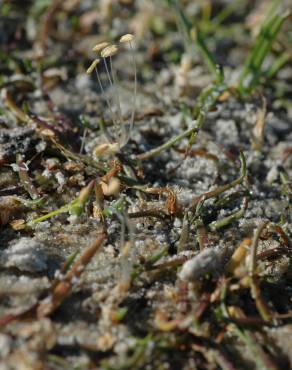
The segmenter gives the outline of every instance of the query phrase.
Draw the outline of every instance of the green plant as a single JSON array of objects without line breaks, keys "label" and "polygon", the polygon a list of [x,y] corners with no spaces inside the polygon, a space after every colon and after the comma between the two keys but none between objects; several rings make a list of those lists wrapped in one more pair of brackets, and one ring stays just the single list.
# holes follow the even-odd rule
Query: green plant
[{"label": "green plant", "polygon": [[[274,42],[280,31],[284,23],[291,14],[288,10],[280,14],[279,9],[279,0],[274,0],[268,11],[264,21],[262,24],[254,45],[251,51],[243,65],[241,73],[239,78],[238,89],[241,95],[245,95],[250,93],[260,84],[262,77],[266,77],[270,78],[277,73],[279,69],[291,59],[291,55],[287,52],[283,51],[270,67],[264,70],[264,62],[272,47]],[[172,8],[177,19],[178,27],[182,35],[187,48],[192,52],[198,49],[210,73],[218,84],[224,80],[223,70],[217,65],[213,56],[207,47],[204,36],[199,27],[195,27],[185,14],[183,8],[180,4],[179,0],[167,0],[168,4]],[[208,22],[213,26],[221,22],[220,18],[230,14],[234,9],[234,3],[232,6],[228,7],[222,12],[220,17]]]},{"label": "green plant", "polygon": [[203,35],[200,30],[194,27],[185,14],[182,7],[179,2],[179,0],[167,0],[169,5],[173,10],[175,15],[176,15],[178,27],[180,29],[184,39],[185,43],[191,52],[196,52],[196,48],[198,49],[210,73],[213,77],[216,82],[219,83],[223,81],[223,75],[222,71],[218,65],[217,65],[213,56],[208,49],[204,39]]},{"label": "green plant", "polygon": [[[282,14],[278,14],[277,8],[278,6],[278,1],[274,1],[273,5],[270,8],[262,25],[251,52],[244,64],[239,80],[239,90],[241,94],[250,93],[259,84],[261,79],[266,73],[263,67],[264,62],[272,47],[274,42],[285,21],[291,13],[287,11]],[[284,52],[277,60],[277,64],[273,64],[273,68],[267,71],[267,76],[271,76],[282,67],[281,66],[287,62],[287,56]]]}]

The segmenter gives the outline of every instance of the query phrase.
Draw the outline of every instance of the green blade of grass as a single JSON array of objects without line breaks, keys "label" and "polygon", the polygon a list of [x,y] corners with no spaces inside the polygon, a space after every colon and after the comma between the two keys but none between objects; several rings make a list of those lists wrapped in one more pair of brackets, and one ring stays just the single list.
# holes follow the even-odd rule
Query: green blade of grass
[{"label": "green blade of grass", "polygon": [[177,18],[178,27],[181,31],[183,35],[184,39],[186,45],[192,52],[195,51],[194,45],[196,45],[210,73],[214,78],[216,82],[223,82],[223,74],[221,69],[219,68],[210,52],[207,47],[204,39],[200,30],[196,29],[189,20],[185,14],[182,7],[179,2],[179,0],[167,0],[168,4],[173,10]]},{"label": "green blade of grass", "polygon": [[235,0],[233,1],[227,5],[212,19],[211,23],[211,27],[217,27],[227,19],[243,2],[242,0]]},{"label": "green blade of grass", "polygon": [[281,68],[290,60],[292,59],[291,54],[287,53],[289,52],[285,52],[279,56],[273,63],[269,68],[267,72],[266,73],[267,78],[271,79],[272,78],[276,75]]},{"label": "green blade of grass", "polygon": [[239,90],[242,95],[249,93],[259,84],[260,79],[264,74],[262,67],[265,59],[272,47],[273,43],[282,27],[285,21],[291,13],[287,12],[283,14],[274,14],[278,2],[274,2],[269,11],[261,27],[261,29],[258,35],[253,48],[246,61],[239,79]]}]

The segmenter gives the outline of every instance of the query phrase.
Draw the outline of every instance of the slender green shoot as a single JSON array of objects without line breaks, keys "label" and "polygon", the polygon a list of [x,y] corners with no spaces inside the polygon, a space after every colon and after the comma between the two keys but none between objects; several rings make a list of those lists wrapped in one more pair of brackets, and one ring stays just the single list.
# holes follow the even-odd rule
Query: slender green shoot
[{"label": "slender green shoot", "polygon": [[223,77],[222,70],[219,68],[210,52],[207,47],[201,31],[195,28],[189,20],[184,12],[183,8],[180,4],[179,0],[168,0],[168,4],[172,9],[177,18],[178,27],[181,31],[183,35],[185,43],[187,47],[192,53],[196,51],[195,45],[197,47],[210,73],[214,78],[216,82],[223,82]]},{"label": "slender green shoot", "polygon": [[199,103],[199,111],[197,119],[193,121],[193,125],[189,128],[176,136],[172,138],[163,144],[147,152],[141,154],[137,156],[137,160],[147,160],[153,157],[159,155],[163,151],[171,148],[178,142],[186,137],[191,136],[191,141],[193,143],[197,134],[204,124],[206,115],[209,110],[213,107],[219,97],[224,91],[226,88],[226,86],[222,84],[214,85],[202,91],[202,92],[198,99]]},{"label": "slender green shoot", "polygon": [[290,53],[286,52],[284,52],[275,60],[269,68],[266,73],[266,77],[270,79],[274,77],[282,67],[290,61],[291,61],[292,58]]},{"label": "slender green shoot", "polygon": [[91,193],[94,187],[95,181],[93,180],[91,181],[90,181],[88,185],[81,189],[81,190],[78,196],[74,200],[60,208],[40,217],[34,219],[30,221],[26,224],[29,228],[30,227],[40,222],[46,221],[47,220],[62,213],[64,213],[68,212],[73,215],[75,215],[79,217],[84,211],[86,205],[89,199]]},{"label": "slender green shoot", "polygon": [[270,8],[258,35],[253,48],[246,61],[239,79],[239,92],[243,95],[248,94],[260,83],[261,77],[263,77],[265,73],[263,69],[263,64],[273,45],[273,43],[281,29],[285,21],[290,15],[288,11],[283,14],[275,14],[278,2],[274,2]]},{"label": "slender green shoot", "polygon": [[244,200],[241,208],[237,211],[236,211],[229,215],[219,220],[212,222],[209,226],[212,231],[214,231],[227,226],[232,223],[240,219],[244,214],[247,208],[248,203],[247,198],[244,198]]},{"label": "slender green shoot", "polygon": [[30,227],[36,224],[47,220],[62,213],[65,213],[69,211],[71,203],[70,204],[66,204],[66,205],[60,208],[42,216],[36,218],[26,223],[28,224],[25,224],[29,227]]},{"label": "slender green shoot", "polygon": [[243,3],[243,1],[241,0],[234,0],[224,7],[211,21],[211,27],[214,28],[218,27],[221,24]]}]

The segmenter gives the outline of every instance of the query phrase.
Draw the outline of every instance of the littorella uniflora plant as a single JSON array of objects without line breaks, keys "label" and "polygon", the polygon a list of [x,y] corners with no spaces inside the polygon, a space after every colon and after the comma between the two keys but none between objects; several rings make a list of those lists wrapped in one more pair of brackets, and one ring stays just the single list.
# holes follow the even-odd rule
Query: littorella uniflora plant
[{"label": "littorella uniflora plant", "polygon": [[[95,72],[100,89],[108,107],[111,119],[113,123],[113,132],[110,134],[107,129],[105,132],[109,144],[101,144],[102,148],[99,145],[95,150],[95,155],[97,156],[114,153],[123,148],[129,141],[133,127],[135,117],[137,86],[137,75],[136,68],[135,51],[133,46],[134,36],[131,34],[124,34],[119,40],[118,45],[106,42],[102,42],[94,46],[92,50],[98,53],[98,57],[91,64],[87,70],[87,75]],[[119,88],[119,81],[115,67],[114,69],[113,57],[123,45],[128,45],[132,56],[134,83],[132,103],[132,109],[129,121],[124,119],[121,107],[121,102]],[[98,64],[103,64],[109,85],[112,89],[112,99],[108,98],[105,92],[105,87],[98,70]]]}]

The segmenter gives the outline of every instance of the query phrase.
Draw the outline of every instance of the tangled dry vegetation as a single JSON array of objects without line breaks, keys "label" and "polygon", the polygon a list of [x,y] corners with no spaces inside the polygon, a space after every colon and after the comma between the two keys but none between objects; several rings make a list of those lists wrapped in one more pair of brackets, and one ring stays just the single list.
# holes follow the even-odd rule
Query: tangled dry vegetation
[{"label": "tangled dry vegetation", "polygon": [[81,369],[183,369],[241,369],[274,370],[291,368],[292,316],[291,222],[292,130],[291,82],[292,34],[289,1],[132,0],[55,0],[15,1],[3,0],[0,10],[0,296],[0,369]]}]

